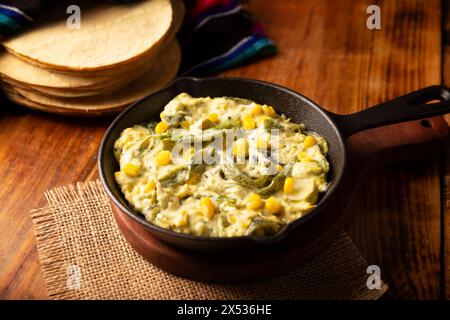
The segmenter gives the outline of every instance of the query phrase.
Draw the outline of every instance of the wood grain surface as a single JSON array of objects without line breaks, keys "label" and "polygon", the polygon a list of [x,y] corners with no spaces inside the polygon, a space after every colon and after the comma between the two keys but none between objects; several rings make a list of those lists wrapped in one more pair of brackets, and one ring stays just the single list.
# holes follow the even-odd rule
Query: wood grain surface
[{"label": "wood grain surface", "polygon": [[[367,0],[349,1],[306,1],[286,0],[274,2],[269,0],[254,0],[249,7],[266,26],[267,32],[280,48],[279,55],[228,71],[223,75],[248,77],[274,82],[301,92],[329,110],[340,113],[351,113],[421,87],[441,83],[442,73],[441,51],[442,47],[442,3],[438,0],[371,1]],[[111,119],[84,119],[66,118],[23,110],[2,103],[0,107],[0,162],[3,168],[0,172],[2,187],[0,191],[0,298],[46,298],[46,292],[39,264],[29,210],[44,205],[43,192],[53,187],[93,179],[97,176],[95,158],[99,142]],[[445,273],[443,238],[450,240],[441,215],[444,172],[442,159],[435,157],[426,161],[415,161],[395,165],[379,170],[369,178],[355,207],[355,214],[349,229],[357,246],[370,263],[380,265],[383,279],[389,284],[389,298],[436,299],[445,296],[445,283],[450,287],[449,272]],[[376,2],[382,9],[382,30],[368,30],[366,26],[366,7]]]}]

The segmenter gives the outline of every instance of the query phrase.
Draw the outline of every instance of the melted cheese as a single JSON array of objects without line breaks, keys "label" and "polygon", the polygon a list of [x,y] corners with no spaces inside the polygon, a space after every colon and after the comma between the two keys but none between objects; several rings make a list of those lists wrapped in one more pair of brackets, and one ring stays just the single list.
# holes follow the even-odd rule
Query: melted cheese
[{"label": "melted cheese", "polygon": [[[251,234],[261,236],[275,233],[283,226],[309,212],[317,204],[320,194],[326,191],[329,166],[326,156],[328,147],[326,141],[319,135],[305,131],[304,125],[291,123],[285,116],[268,112],[259,114],[254,110],[267,110],[269,106],[261,106],[252,101],[230,97],[212,98],[194,98],[183,92],[167,104],[161,114],[161,121],[169,125],[165,131],[156,133],[154,123],[136,125],[123,131],[120,137],[115,143],[115,156],[120,165],[120,171],[116,172],[115,177],[127,201],[151,223],[177,232],[216,237],[242,236]],[[246,150],[239,159],[232,151],[237,139],[245,139]],[[258,194],[262,201],[257,209],[248,209],[249,196]],[[243,117],[252,117],[256,125],[255,130],[243,130],[242,123]],[[161,151],[170,152],[169,164],[162,164],[157,161]],[[286,193],[283,187],[286,177],[293,178],[293,191]],[[267,200],[271,196],[280,207],[275,213]],[[308,135],[314,137],[312,146],[302,145]],[[201,198],[210,198],[212,205],[201,206]],[[226,144],[215,145],[220,136]]]}]

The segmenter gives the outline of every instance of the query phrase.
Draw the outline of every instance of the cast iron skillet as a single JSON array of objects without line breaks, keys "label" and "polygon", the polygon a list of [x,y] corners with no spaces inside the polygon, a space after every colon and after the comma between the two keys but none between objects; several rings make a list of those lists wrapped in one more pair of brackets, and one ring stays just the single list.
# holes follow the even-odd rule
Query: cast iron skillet
[{"label": "cast iron skillet", "polygon": [[[171,245],[184,249],[202,251],[210,253],[226,250],[254,249],[281,243],[283,239],[293,236],[303,236],[302,242],[314,242],[327,233],[340,217],[339,213],[333,212],[333,198],[345,196],[339,192],[346,174],[351,174],[351,168],[347,169],[346,148],[345,139],[354,133],[367,129],[400,122],[445,114],[450,111],[450,90],[441,86],[430,86],[351,115],[338,115],[325,110],[307,98],[296,92],[274,84],[250,79],[232,78],[209,78],[205,79],[189,78],[179,78],[162,90],[145,98],[126,109],[112,122],[101,143],[98,163],[101,181],[111,201],[113,208],[137,221],[141,226],[153,236]],[[174,97],[183,91],[195,97],[210,97],[231,96],[249,99],[262,104],[272,105],[279,114],[284,114],[295,122],[303,122],[307,129],[319,133],[328,141],[329,147],[328,159],[331,165],[331,186],[313,211],[287,225],[275,235],[262,238],[246,236],[227,238],[216,238],[181,234],[159,227],[148,222],[127,203],[114,179],[114,172],[118,170],[118,165],[113,155],[113,144],[123,130],[135,124],[157,119],[164,106]],[[334,228],[335,235],[328,235],[330,239],[343,229]]]}]

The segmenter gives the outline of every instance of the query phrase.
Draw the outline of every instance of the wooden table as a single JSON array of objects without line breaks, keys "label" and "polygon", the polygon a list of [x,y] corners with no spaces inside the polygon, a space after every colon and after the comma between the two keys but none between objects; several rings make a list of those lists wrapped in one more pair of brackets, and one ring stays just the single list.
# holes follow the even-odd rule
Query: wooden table
[{"label": "wooden table", "polygon": [[[224,75],[256,78],[274,82],[299,91],[330,110],[340,113],[350,113],[416,89],[444,81],[450,85],[450,63],[440,55],[446,52],[446,30],[450,28],[442,23],[447,6],[438,0],[370,1],[287,1],[254,0],[250,8],[266,26],[268,34],[278,44],[280,51],[277,56],[228,71]],[[0,115],[0,180],[2,184],[0,191],[0,298],[17,299],[47,298],[37,252],[29,210],[45,205],[43,193],[50,188],[97,178],[96,159],[97,148],[110,119],[95,119],[65,118],[16,108],[3,103]],[[427,162],[415,161],[405,164],[388,166],[370,177],[355,207],[355,215],[349,229],[357,246],[370,263],[380,265],[383,279],[390,285],[389,298],[434,299],[450,297],[450,224],[448,219],[450,180],[443,156],[438,156]],[[366,26],[366,7],[375,2],[381,6],[382,30],[368,30]]]}]

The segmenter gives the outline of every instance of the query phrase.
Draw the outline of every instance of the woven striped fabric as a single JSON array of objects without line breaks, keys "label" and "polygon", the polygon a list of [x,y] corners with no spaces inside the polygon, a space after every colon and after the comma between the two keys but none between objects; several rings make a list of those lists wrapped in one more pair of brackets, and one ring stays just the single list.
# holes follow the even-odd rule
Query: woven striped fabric
[{"label": "woven striped fabric", "polygon": [[34,18],[39,12],[41,8],[43,1],[39,0],[22,0],[18,1],[11,0],[7,1],[0,1],[0,35],[7,36],[19,31],[22,28],[33,22]]},{"label": "woven striped fabric", "polygon": [[277,49],[274,43],[266,36],[262,24],[256,22],[252,14],[243,9],[239,0],[186,0],[187,12],[183,26],[178,36],[183,48],[183,57],[180,74],[194,76],[202,76],[221,71],[250,61],[276,53]]},{"label": "woven striped fabric", "polygon": [[[266,36],[261,24],[256,22],[252,14],[244,10],[239,0],[185,0],[186,8],[186,14],[183,26],[178,35],[183,51],[183,56],[180,75],[202,76],[228,69],[249,61],[274,54],[277,46]],[[0,2],[0,37],[7,37],[19,33],[25,28],[33,28],[33,22],[44,9],[52,4],[50,0],[9,0]],[[133,0],[114,0],[122,3],[131,2]]]}]

